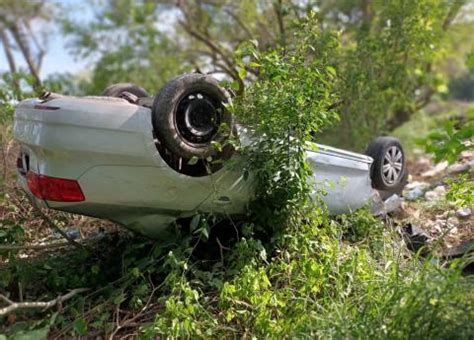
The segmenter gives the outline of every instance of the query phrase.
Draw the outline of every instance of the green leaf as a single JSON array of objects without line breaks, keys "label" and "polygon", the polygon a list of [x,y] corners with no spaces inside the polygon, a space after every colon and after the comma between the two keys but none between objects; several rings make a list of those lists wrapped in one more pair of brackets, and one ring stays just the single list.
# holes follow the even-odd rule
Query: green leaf
[{"label": "green leaf", "polygon": [[188,161],[187,165],[188,164],[189,165],[193,165],[197,164],[197,163],[199,159],[198,157],[194,156]]},{"label": "green leaf", "polygon": [[327,66],[326,69],[332,76],[336,76],[336,70],[335,68],[331,66]]},{"label": "green leaf", "polygon": [[76,319],[73,326],[76,333],[80,335],[85,335],[87,332],[87,324],[85,320],[81,318],[82,319]]},{"label": "green leaf", "polygon": [[[50,328],[49,326],[46,326],[41,328],[30,330],[23,330],[16,333],[12,336],[11,335],[10,339],[17,340],[36,340],[47,339]],[[0,340],[2,340],[2,335],[0,335]]]},{"label": "green leaf", "polygon": [[258,40],[254,39],[251,39],[249,42],[256,48],[258,48],[259,44]]},{"label": "green leaf", "polygon": [[466,64],[469,68],[474,69],[474,50],[470,52],[467,57]]},{"label": "green leaf", "polygon": [[210,238],[209,237],[209,231],[207,227],[208,226],[202,226],[204,227],[200,228],[200,234],[206,239]]},{"label": "green leaf", "polygon": [[197,227],[198,226],[201,219],[201,215],[200,214],[196,214],[198,215],[195,215],[192,219],[190,223],[190,227],[191,231],[194,231]]},{"label": "green leaf", "polygon": [[241,79],[244,79],[247,75],[247,70],[243,67],[239,67],[238,70],[238,74]]},{"label": "green leaf", "polygon": [[133,269],[132,267],[131,274],[135,277],[139,277],[140,273],[140,272],[139,268],[135,267]]}]

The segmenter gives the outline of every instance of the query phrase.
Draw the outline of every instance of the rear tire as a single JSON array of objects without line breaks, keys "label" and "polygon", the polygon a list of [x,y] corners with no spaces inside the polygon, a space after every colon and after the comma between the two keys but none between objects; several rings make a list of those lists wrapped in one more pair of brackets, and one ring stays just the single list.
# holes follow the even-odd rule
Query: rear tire
[{"label": "rear tire", "polygon": [[[203,160],[208,158],[219,159],[227,158],[232,150],[228,146],[219,152],[213,144],[218,143],[223,147],[233,128],[233,118],[230,112],[225,108],[224,104],[230,101],[229,95],[212,76],[192,73],[179,76],[168,82],[159,92],[155,98],[152,110],[152,122],[155,133],[163,147],[177,157],[187,160],[196,158]],[[222,125],[227,126],[223,130]]]},{"label": "rear tire", "polygon": [[399,140],[392,137],[378,137],[370,143],[365,153],[367,155],[374,159],[371,170],[372,186],[379,191],[384,200],[394,194],[401,195],[402,192],[406,184],[408,176],[404,151]]},{"label": "rear tire", "polygon": [[120,98],[124,92],[128,92],[134,95],[139,98],[148,97],[149,97],[149,95],[145,89],[134,84],[130,83],[119,83],[111,85],[104,90],[101,95],[103,96]]}]

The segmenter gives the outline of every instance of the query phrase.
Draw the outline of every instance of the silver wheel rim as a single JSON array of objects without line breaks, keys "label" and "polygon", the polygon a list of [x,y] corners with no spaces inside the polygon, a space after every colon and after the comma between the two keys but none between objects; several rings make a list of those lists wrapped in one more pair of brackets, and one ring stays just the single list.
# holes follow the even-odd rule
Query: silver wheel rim
[{"label": "silver wheel rim", "polygon": [[403,154],[401,149],[395,146],[391,146],[387,151],[384,156],[382,168],[382,178],[386,185],[391,185],[396,184],[402,174],[403,166]]}]

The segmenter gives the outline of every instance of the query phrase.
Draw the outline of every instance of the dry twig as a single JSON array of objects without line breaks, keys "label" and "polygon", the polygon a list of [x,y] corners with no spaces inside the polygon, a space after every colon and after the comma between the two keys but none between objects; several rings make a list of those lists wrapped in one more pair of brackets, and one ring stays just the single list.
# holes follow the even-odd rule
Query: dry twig
[{"label": "dry twig", "polygon": [[6,315],[16,310],[21,309],[48,309],[62,303],[63,302],[70,299],[76,295],[89,290],[88,288],[80,288],[71,290],[69,293],[58,297],[52,300],[43,302],[14,302],[5,296],[0,293],[0,299],[9,305],[0,309],[0,316]]}]

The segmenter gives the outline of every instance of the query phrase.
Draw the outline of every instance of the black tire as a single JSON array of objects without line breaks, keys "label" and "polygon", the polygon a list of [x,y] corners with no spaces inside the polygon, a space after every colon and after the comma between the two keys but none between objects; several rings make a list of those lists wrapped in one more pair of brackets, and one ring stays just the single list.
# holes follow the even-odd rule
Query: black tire
[{"label": "black tire", "polygon": [[104,90],[101,95],[103,96],[112,97],[121,97],[122,93],[124,92],[128,92],[134,95],[139,98],[148,97],[149,97],[149,95],[145,89],[134,84],[128,83],[119,83],[111,85]]},{"label": "black tire", "polygon": [[[188,160],[193,158],[204,159],[209,157],[222,159],[228,157],[229,148],[225,147],[223,151],[218,152],[212,142],[217,142],[223,145],[233,129],[233,118],[230,112],[225,108],[224,104],[230,101],[229,95],[212,76],[192,73],[179,76],[168,82],[159,92],[155,98],[152,109],[152,121],[153,127],[160,143],[175,156]],[[222,124],[227,125],[225,129],[221,128]]]},{"label": "black tire", "polygon": [[394,194],[402,195],[401,194],[407,182],[408,174],[404,150],[399,140],[392,137],[378,137],[371,142],[367,148],[365,154],[373,158],[373,163],[371,169],[372,186],[379,191],[383,199],[385,199]]}]

